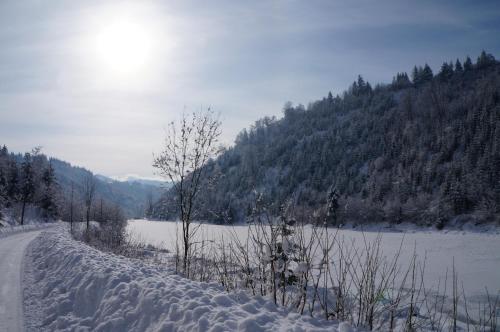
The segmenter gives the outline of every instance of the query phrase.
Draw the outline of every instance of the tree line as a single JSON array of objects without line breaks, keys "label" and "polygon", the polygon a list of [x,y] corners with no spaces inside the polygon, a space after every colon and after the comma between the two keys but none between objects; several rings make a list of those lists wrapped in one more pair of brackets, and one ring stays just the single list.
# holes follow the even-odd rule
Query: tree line
[{"label": "tree line", "polygon": [[69,183],[60,182],[53,165],[55,161],[46,157],[38,147],[23,155],[11,153],[4,144],[0,151],[0,217],[8,219],[23,226],[27,219],[41,220],[47,222],[59,219],[70,222],[85,222],[89,224],[90,220],[101,222],[126,219],[120,207],[101,196],[97,195],[96,190],[98,182],[94,175],[88,171],[83,172],[80,178]]},{"label": "tree line", "polygon": [[[307,106],[285,103],[282,118],[266,117],[255,122],[253,126],[240,132],[233,146],[225,149],[219,157],[208,161],[204,169],[211,182],[206,184],[196,203],[197,219],[219,222],[232,222],[245,219],[252,214],[252,204],[257,194],[263,198],[277,217],[283,205],[292,204],[298,209],[321,220],[328,194],[334,188],[338,206],[335,219],[330,223],[365,223],[385,221],[396,223],[404,221],[441,227],[452,221],[498,222],[500,209],[500,78],[500,63],[490,54],[483,51],[474,63],[468,56],[464,61],[445,62],[436,75],[428,65],[414,67],[411,74],[397,73],[390,84],[371,85],[360,76],[344,93],[334,96],[330,93],[322,99],[311,103]],[[175,192],[171,189],[155,205],[156,217],[168,219],[179,215]]]}]

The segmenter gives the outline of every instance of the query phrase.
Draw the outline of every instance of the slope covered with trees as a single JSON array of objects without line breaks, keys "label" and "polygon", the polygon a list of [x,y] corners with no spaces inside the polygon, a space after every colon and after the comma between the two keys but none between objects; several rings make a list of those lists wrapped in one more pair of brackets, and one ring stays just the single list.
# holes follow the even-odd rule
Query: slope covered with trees
[{"label": "slope covered with trees", "polygon": [[[372,86],[360,77],[341,95],[329,95],[307,106],[286,104],[283,117],[279,119],[266,117],[238,135],[234,146],[227,149],[206,167],[207,174],[217,175],[217,181],[207,187],[198,203],[200,219],[222,222],[244,220],[252,211],[257,192],[276,216],[284,205],[292,205],[311,216],[318,216],[324,209],[328,191],[333,188],[338,195],[338,222],[368,223],[382,221],[397,222],[408,221],[442,226],[459,216],[472,218],[478,221],[498,221],[500,210],[500,65],[492,55],[483,52],[474,64],[468,56],[464,62],[445,63],[436,76],[428,65],[414,68],[411,75],[398,73],[391,84]],[[178,214],[174,195],[167,193],[158,203],[157,214],[164,218],[170,218]]]},{"label": "slope covered with trees", "polygon": [[[100,175],[96,175],[96,199],[100,202],[101,198],[110,203],[119,206],[127,217],[132,218],[139,218],[144,216],[150,201],[156,200],[159,196],[161,189],[157,185],[153,185],[136,181],[131,182],[127,181],[121,182]],[[51,159],[54,168],[59,182],[64,189],[68,197],[71,187],[72,182],[81,193],[81,187],[82,181],[90,172],[84,168],[73,166],[66,162],[55,159]]]},{"label": "slope covered with trees", "polygon": [[39,147],[24,155],[10,153],[7,147],[0,147],[0,213],[8,214],[19,223],[24,223],[25,217],[49,220],[58,219],[78,221],[84,221],[88,210],[90,219],[101,221],[112,218],[135,217],[141,217],[145,214],[147,207],[159,194],[159,188],[154,186],[135,182],[120,182],[105,178],[95,176],[89,171],[85,169],[54,158],[48,158],[40,152]]}]

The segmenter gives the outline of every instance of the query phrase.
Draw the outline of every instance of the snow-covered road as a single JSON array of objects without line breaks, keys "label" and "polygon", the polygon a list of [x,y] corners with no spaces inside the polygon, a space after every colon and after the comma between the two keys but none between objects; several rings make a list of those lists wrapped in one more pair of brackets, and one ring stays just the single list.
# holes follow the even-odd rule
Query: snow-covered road
[{"label": "snow-covered road", "polygon": [[23,325],[22,292],[21,283],[22,263],[25,250],[28,244],[39,235],[41,231],[31,231],[15,234],[0,238],[0,331],[11,332],[23,331]]}]

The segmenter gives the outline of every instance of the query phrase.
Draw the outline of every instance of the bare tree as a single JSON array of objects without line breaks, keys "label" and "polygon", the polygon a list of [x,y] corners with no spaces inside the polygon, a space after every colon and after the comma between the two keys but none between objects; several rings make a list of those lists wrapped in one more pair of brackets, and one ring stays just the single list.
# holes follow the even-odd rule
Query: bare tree
[{"label": "bare tree", "polygon": [[190,227],[195,211],[195,203],[197,195],[201,189],[200,185],[204,175],[205,166],[210,159],[215,157],[219,152],[217,145],[220,134],[220,122],[210,109],[189,115],[184,114],[178,124],[171,122],[168,127],[164,144],[164,150],[154,158],[153,167],[157,168],[160,174],[172,183],[172,188],[177,198],[182,226],[183,264],[184,273],[188,274],[188,260],[190,245],[196,231]]},{"label": "bare tree", "polygon": [[85,204],[86,210],[86,223],[87,231],[89,228],[90,212],[94,198],[96,185],[96,181],[94,176],[93,174],[89,172],[84,176],[82,185]]}]

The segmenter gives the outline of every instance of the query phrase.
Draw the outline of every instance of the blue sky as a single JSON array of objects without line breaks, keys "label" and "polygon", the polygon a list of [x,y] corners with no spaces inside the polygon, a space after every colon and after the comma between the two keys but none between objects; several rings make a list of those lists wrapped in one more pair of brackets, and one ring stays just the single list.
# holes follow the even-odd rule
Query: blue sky
[{"label": "blue sky", "polygon": [[[280,115],[285,101],[306,104],[324,96],[330,91],[340,94],[360,73],[371,83],[388,82],[397,71],[410,71],[413,65],[428,63],[437,71],[442,62],[470,55],[474,60],[482,49],[500,57],[500,4],[496,1],[175,1],[81,1],[3,0],[0,4],[0,144],[7,144],[11,150],[24,151],[41,144],[45,153],[109,176],[136,174],[146,177],[153,176],[152,153],[160,151],[165,125],[183,112],[210,106],[222,115],[224,143],[231,144],[239,131],[265,115]],[[135,24],[125,34],[137,28],[142,32],[137,41],[132,38],[132,53],[147,47],[146,60],[133,70],[123,73],[110,65],[110,60],[129,70],[129,54],[99,54],[97,39],[115,23],[125,21]]]}]

